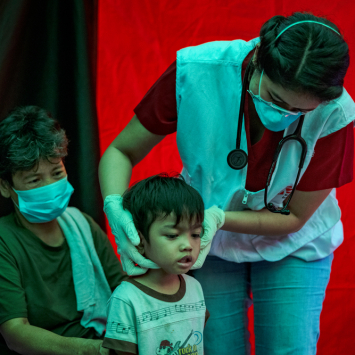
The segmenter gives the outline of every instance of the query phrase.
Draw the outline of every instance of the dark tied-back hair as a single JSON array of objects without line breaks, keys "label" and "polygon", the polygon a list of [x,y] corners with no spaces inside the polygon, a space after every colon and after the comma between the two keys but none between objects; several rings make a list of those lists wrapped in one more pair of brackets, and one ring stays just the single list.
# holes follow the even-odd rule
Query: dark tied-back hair
[{"label": "dark tied-back hair", "polygon": [[315,23],[300,23],[289,28],[276,39],[279,33],[287,27],[294,23],[307,20],[316,21],[327,25],[340,33],[336,25],[324,18],[315,16],[309,13],[302,13],[298,12],[289,17],[279,16],[274,16],[263,25],[260,32],[260,45],[258,52],[256,66],[259,71],[263,70],[273,82],[280,85],[286,89],[294,91],[298,93],[307,94],[323,101],[328,101],[338,98],[342,93],[344,80],[349,64],[349,55],[348,46],[341,35],[326,27]]},{"label": "dark tied-back hair", "polygon": [[176,215],[176,222],[175,226],[179,224],[180,220],[186,218],[191,222],[202,223],[204,218],[204,204],[201,196],[194,188],[188,185],[180,174],[174,174],[170,176],[166,173],[162,173],[140,181],[129,188],[123,195],[123,208],[131,212],[136,229],[142,233],[145,239],[149,242],[149,231],[152,224],[157,218],[164,218],[173,213]]},{"label": "dark tied-back hair", "polygon": [[7,181],[12,185],[12,176],[18,171],[25,171],[34,168],[42,159],[50,161],[56,158],[64,158],[67,154],[67,150],[68,140],[64,131],[56,120],[52,118],[49,112],[37,106],[16,107],[0,124],[0,178]]}]

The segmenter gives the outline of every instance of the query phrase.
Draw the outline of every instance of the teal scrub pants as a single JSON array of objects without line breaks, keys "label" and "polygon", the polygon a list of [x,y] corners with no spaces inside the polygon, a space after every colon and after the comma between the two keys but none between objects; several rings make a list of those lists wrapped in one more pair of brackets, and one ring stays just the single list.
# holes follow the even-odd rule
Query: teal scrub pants
[{"label": "teal scrub pants", "polygon": [[[247,310],[250,305],[254,303],[254,326],[256,355],[311,355],[316,354],[316,347],[319,336],[319,320],[326,289],[329,279],[333,254],[323,259],[309,262],[293,257],[289,257],[277,262],[271,262],[263,261],[251,263],[237,263],[229,262],[210,255],[201,269],[192,271],[192,275],[201,283],[204,293],[207,308],[211,314],[204,331],[204,339],[205,355],[229,354],[238,355],[250,354]],[[253,299],[249,298],[252,291]]]}]

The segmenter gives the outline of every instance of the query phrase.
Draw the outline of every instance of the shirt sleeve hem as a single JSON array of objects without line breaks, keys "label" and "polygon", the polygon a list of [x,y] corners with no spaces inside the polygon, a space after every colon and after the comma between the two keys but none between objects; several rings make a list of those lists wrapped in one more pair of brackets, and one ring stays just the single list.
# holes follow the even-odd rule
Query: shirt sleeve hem
[{"label": "shirt sleeve hem", "polygon": [[106,348],[133,354],[138,354],[138,345],[135,343],[130,342],[117,339],[114,339],[105,337],[102,346]]},{"label": "shirt sleeve hem", "polygon": [[177,121],[169,122],[164,122],[164,124],[157,124],[157,122],[152,122],[142,117],[142,121],[140,118],[141,114],[139,112],[139,106],[138,106],[133,110],[136,115],[138,119],[145,129],[146,129],[151,133],[158,135],[165,136],[176,132],[177,126]]},{"label": "shirt sleeve hem", "polygon": [[206,324],[210,316],[210,313],[206,307],[205,320],[204,326],[206,326]]}]

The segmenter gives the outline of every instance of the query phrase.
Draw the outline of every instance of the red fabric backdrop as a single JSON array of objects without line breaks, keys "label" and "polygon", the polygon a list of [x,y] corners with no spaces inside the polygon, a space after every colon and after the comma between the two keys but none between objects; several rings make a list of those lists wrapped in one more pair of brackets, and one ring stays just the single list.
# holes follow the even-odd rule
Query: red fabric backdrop
[{"label": "red fabric backdrop", "polygon": [[[181,48],[216,40],[250,39],[258,36],[259,29],[266,20],[275,15],[289,15],[295,11],[309,11],[317,15],[326,17],[337,24],[349,45],[351,59],[355,54],[355,3],[348,1],[320,0],[301,0],[297,1],[285,0],[244,1],[240,0],[152,0],[100,0],[99,5],[97,102],[99,122],[100,146],[102,153],[133,116],[133,109],[154,82],[174,60],[176,51]],[[355,196],[355,182],[338,189],[338,198],[343,212],[342,216],[345,232],[345,241],[335,254],[330,283],[328,287],[321,319],[321,334],[318,347],[318,354],[324,355],[345,354],[355,354],[353,337],[355,314],[355,266],[353,260],[355,249],[355,221],[351,202]],[[167,171],[180,171],[182,167],[175,141],[175,134],[167,137],[139,164],[134,168],[132,181],[136,181],[156,173]],[[351,64],[346,78],[345,86],[351,95],[355,98],[355,66]]]}]

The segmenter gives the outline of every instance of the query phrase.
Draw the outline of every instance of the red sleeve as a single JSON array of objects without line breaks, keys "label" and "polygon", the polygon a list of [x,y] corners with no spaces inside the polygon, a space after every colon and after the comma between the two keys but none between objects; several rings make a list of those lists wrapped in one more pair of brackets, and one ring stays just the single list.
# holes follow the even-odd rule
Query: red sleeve
[{"label": "red sleeve", "polygon": [[139,120],[146,129],[152,133],[159,135],[167,135],[176,132],[177,126],[177,115],[176,92],[176,61],[174,61],[156,82],[152,86],[134,110]]},{"label": "red sleeve", "polygon": [[314,155],[307,169],[297,187],[297,190],[306,191],[314,191],[343,186],[353,180],[354,143],[354,137],[353,124],[352,122],[340,130],[318,140],[315,146]]}]

